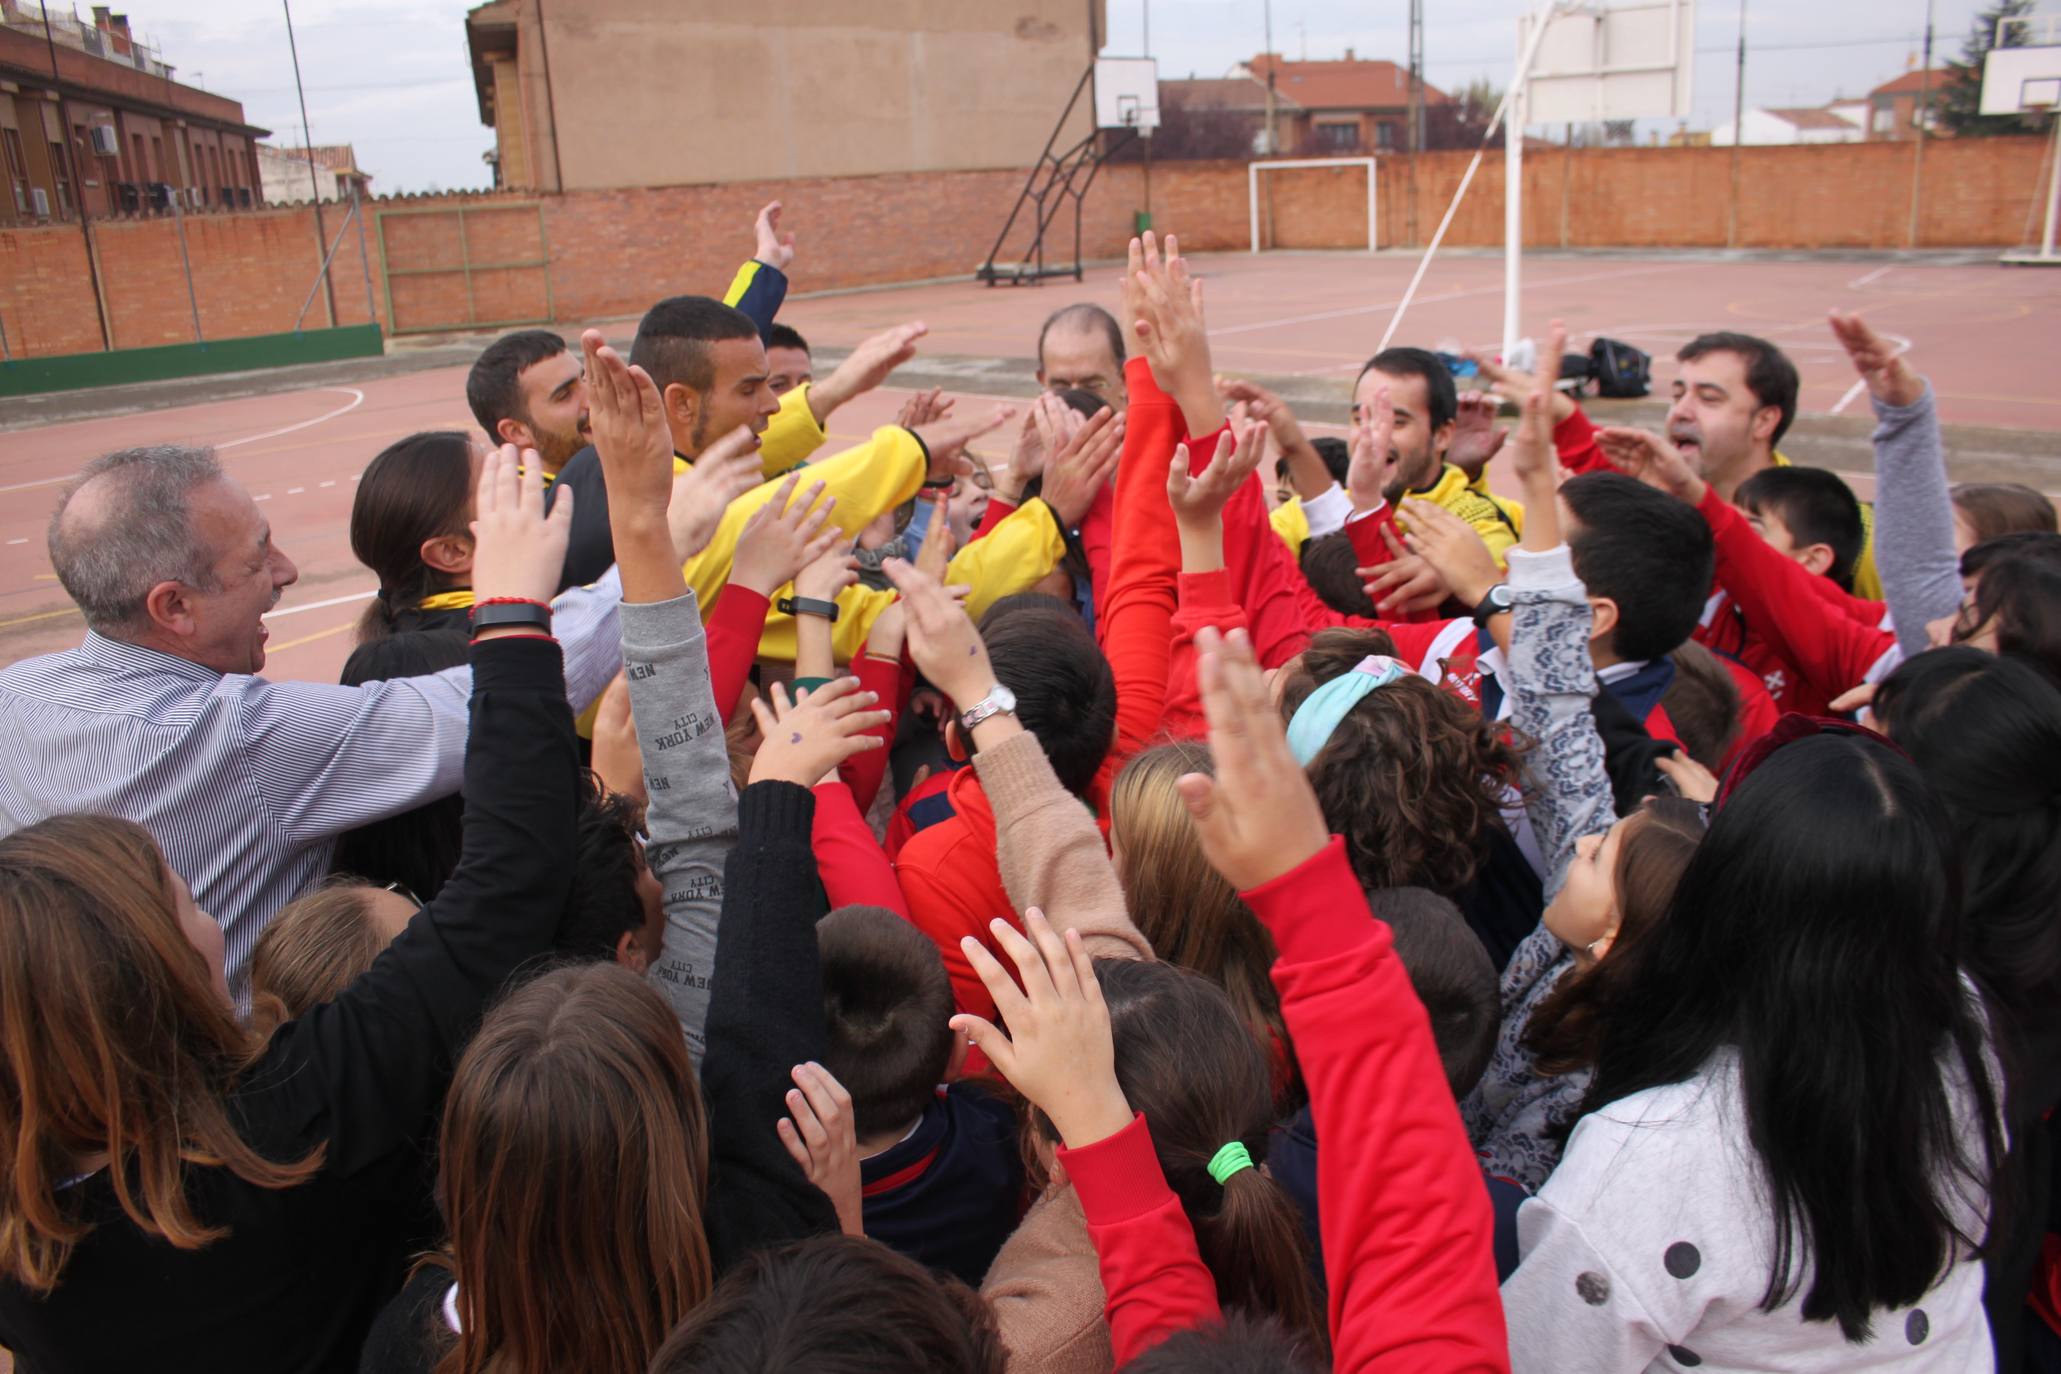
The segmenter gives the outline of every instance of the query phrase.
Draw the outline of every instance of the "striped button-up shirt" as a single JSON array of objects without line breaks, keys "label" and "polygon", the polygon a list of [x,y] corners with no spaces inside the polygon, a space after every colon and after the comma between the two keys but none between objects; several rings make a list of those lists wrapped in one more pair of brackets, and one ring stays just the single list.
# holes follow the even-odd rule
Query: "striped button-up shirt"
[{"label": "striped button-up shirt", "polygon": [[[123,817],[147,828],[200,907],[225,927],[230,988],[243,998],[246,960],[261,930],[282,907],[327,873],[337,835],[456,792],[461,785],[472,679],[467,665],[429,676],[347,687],[231,674],[89,631],[78,649],[28,659],[0,671],[0,830],[10,831],[56,814],[83,812]],[[612,570],[601,581],[557,598],[554,631],[564,648],[569,699],[579,708],[596,698],[620,667],[619,579]]]}]

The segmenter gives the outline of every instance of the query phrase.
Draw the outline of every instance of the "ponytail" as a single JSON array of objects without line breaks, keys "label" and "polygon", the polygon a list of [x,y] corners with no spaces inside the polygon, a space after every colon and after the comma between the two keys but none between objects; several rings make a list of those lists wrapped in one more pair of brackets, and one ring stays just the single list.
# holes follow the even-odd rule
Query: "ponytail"
[{"label": "ponytail", "polygon": [[352,554],[379,578],[379,592],[358,621],[357,638],[361,644],[384,638],[408,627],[403,621],[429,596],[445,587],[445,577],[422,562],[421,547],[427,540],[468,533],[474,484],[470,436],[458,431],[424,431],[403,438],[382,451],[362,473],[354,498],[350,524]]},{"label": "ponytail", "polygon": [[[1222,1305],[1272,1315],[1297,1334],[1328,1350],[1323,1311],[1312,1280],[1307,1239],[1300,1214],[1284,1189],[1260,1169],[1273,1125],[1272,1073],[1268,1050],[1242,1020],[1223,990],[1208,980],[1164,962],[1100,959],[1095,966],[1111,1016],[1117,1078],[1129,1105],[1144,1114],[1162,1170],[1194,1228],[1201,1257],[1216,1279]],[[1217,1161],[1230,1144],[1242,1145],[1253,1166]]]}]

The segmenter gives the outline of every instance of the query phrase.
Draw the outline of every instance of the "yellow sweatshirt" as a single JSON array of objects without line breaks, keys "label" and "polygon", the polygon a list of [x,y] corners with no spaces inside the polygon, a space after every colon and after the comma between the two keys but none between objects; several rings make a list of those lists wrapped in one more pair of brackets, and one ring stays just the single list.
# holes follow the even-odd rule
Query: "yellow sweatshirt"
[{"label": "yellow sweatshirt", "polygon": [[[1056,519],[1041,499],[1028,500],[981,538],[961,549],[948,564],[944,582],[971,586],[964,608],[975,621],[999,599],[1027,590],[1051,571],[1065,552],[1064,541]],[[840,613],[832,631],[835,657],[842,664],[860,653],[874,620],[896,599],[896,592],[854,585],[837,597]],[[792,661],[796,648],[793,617],[775,610],[769,611],[759,650],[761,657]],[[793,593],[790,585],[775,592],[773,602]]]},{"label": "yellow sweatshirt", "polygon": [[1425,500],[1437,505],[1469,523],[1480,535],[1500,566],[1505,562],[1508,550],[1517,543],[1522,510],[1514,519],[1505,513],[1504,505],[1473,490],[1462,470],[1448,464],[1443,466],[1437,480],[1427,490],[1406,492],[1404,500]]}]

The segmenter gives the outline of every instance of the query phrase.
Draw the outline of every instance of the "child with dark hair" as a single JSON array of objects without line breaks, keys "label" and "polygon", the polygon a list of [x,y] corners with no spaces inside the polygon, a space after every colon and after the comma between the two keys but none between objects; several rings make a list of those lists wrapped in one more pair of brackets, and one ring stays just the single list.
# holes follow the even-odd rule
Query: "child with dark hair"
[{"label": "child with dark hair", "polygon": [[900,915],[880,907],[846,906],[817,923],[827,1035],[823,1064],[852,1098],[862,1183],[864,1234],[970,1285],[978,1284],[1020,1216],[1023,1182],[1015,1113],[1009,1105],[974,1083],[962,1081],[941,1088],[964,1059],[966,1042],[951,1032],[952,988],[936,947]]},{"label": "child with dark hair", "polygon": [[1342,614],[1377,619],[1380,612],[1367,594],[1364,581],[1359,574],[1360,555],[1347,534],[1340,532],[1312,539],[1301,547],[1300,564],[1302,574],[1318,597],[1330,608]]},{"label": "child with dark hair", "polygon": [[[934,671],[925,662],[916,611],[909,609],[908,639],[919,664],[960,713],[946,724],[946,740],[956,759],[972,758],[976,766],[955,772],[945,793],[954,813],[912,836],[896,855],[895,869],[915,925],[937,944],[950,975],[958,1008],[986,1013],[993,1008],[959,945],[964,936],[984,937],[989,920],[1014,916],[996,855],[996,809],[988,794],[991,770],[982,769],[978,726],[984,721],[1007,717],[1031,735],[1064,788],[1078,798],[1089,792],[1113,741],[1115,722],[1115,688],[1109,665],[1072,608],[1052,598],[1026,596],[1003,598],[982,619],[978,640]],[[906,599],[914,568],[893,560],[885,566]]]},{"label": "child with dark hair", "polygon": [[1853,591],[1853,568],[1867,540],[1859,502],[1842,478],[1824,469],[1793,466],[1764,469],[1740,484],[1733,502],[1747,515],[1756,532],[1776,550],[1798,562],[1810,573],[1832,579],[1842,590]]},{"label": "child with dark hair", "polygon": [[1670,655],[1676,675],[1660,699],[1685,753],[1711,772],[1719,774],[1741,735],[1741,704],[1738,684],[1729,669],[1711,651],[1691,640],[1679,646]]},{"label": "child with dark hair", "polygon": [[666,923],[663,886],[653,874],[645,853],[644,830],[645,804],[608,789],[597,775],[587,772],[576,817],[577,862],[566,913],[553,944],[563,954],[582,961],[612,960],[642,975],[660,960]]},{"label": "child with dark hair", "polygon": [[920,1369],[932,1374],[1004,1374],[1008,1356],[986,1304],[956,1280],[943,1279],[902,1255],[865,1238],[839,1236],[808,1239],[781,1250],[758,1252],[726,1277],[674,1332],[653,1358],[648,1374],[903,1374]]}]

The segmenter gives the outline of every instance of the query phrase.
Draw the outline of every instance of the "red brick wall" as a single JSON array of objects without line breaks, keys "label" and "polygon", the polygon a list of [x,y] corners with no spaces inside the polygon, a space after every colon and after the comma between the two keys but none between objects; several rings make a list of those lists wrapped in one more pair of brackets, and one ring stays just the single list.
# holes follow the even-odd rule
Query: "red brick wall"
[{"label": "red brick wall", "polygon": [[[511,195],[370,203],[367,214],[378,318],[391,329],[456,324],[468,318],[465,284],[455,272],[394,275],[389,321],[378,236],[383,232],[396,269],[503,264],[473,277],[470,310],[482,322],[549,317],[568,322],[637,314],[658,296],[718,287],[750,248],[748,225],[759,204],[778,197],[804,249],[792,287],[799,291],[968,275],[984,259],[1024,180],[1020,171],[988,171],[585,192],[529,200]],[[1726,244],[1730,149],[1541,150],[1526,156],[1526,242],[1535,246],[1707,247]],[[1738,241],[1745,247],[1903,247],[1908,243],[1912,144],[1743,149]],[[204,332],[212,338],[289,330],[320,260],[312,207],[188,216],[186,226]],[[2043,139],[1936,140],[1927,148],[1920,246],[2005,246],[2019,241],[2038,177]],[[101,346],[78,226],[0,230],[0,324],[17,355],[89,351]],[[96,222],[94,232],[117,347],[189,342],[193,333],[173,221]],[[1365,174],[1348,167],[1263,173],[1263,242],[1283,248],[1354,248],[1365,242]],[[1243,161],[1162,163],[1151,169],[1152,217],[1194,251],[1241,250],[1248,245],[1247,169]],[[1380,243],[1402,245],[1413,179],[1421,235],[1433,232],[1470,155],[1442,153],[1379,163]],[[1119,257],[1143,201],[1144,168],[1130,163],[1103,169],[1083,213],[1083,250],[1093,258]],[[1488,156],[1447,237],[1454,246],[1493,246],[1502,242],[1502,156]],[[346,234],[333,268],[340,323],[367,320],[356,230]],[[1059,215],[1053,261],[1071,252],[1071,209]],[[1020,217],[1009,245],[1019,255],[1029,227]],[[306,324],[327,323],[319,295]],[[332,236],[345,211],[324,207]],[[547,257],[548,269],[517,266]]]}]

